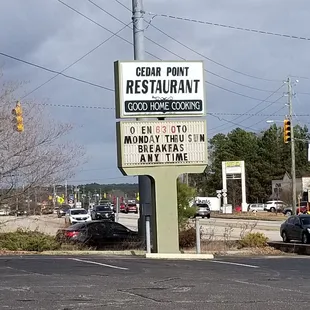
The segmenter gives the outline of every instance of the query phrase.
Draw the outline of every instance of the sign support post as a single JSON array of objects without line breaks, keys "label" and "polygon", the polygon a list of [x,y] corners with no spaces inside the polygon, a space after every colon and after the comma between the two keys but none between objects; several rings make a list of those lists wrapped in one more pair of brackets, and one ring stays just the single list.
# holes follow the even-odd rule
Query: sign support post
[{"label": "sign support post", "polygon": [[[144,42],[144,17],[143,0],[132,0],[132,10],[133,14],[132,18],[133,22],[133,38],[134,56],[134,60],[144,60],[145,53]],[[151,181],[149,177],[145,175],[138,176],[139,192],[140,198],[139,203],[141,207],[140,208],[138,224],[138,229],[140,237],[144,240],[145,238],[145,225],[143,205],[147,204],[151,204]],[[139,120],[144,120],[146,119],[140,118]]]}]

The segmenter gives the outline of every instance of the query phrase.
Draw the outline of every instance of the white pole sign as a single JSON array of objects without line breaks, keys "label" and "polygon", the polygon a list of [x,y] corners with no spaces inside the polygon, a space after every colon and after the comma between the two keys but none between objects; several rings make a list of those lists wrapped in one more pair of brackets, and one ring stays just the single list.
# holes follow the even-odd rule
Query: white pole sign
[{"label": "white pole sign", "polygon": [[167,165],[196,165],[207,164],[207,148],[206,121],[152,121],[148,122],[118,122],[118,143],[120,153],[118,166],[121,168],[130,167],[164,166]]},{"label": "white pole sign", "polygon": [[179,117],[182,116],[201,116],[205,115],[205,91],[204,68],[202,61],[197,61],[143,62],[136,61],[132,62],[123,62],[117,61],[115,64],[115,82],[116,104],[116,118],[125,118],[171,116]]}]

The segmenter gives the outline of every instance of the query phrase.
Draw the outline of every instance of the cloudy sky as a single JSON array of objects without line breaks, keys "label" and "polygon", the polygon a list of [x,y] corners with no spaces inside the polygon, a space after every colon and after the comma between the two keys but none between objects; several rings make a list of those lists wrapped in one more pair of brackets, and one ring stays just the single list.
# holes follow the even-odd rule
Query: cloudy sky
[{"label": "cloudy sky", "polygon": [[[253,0],[144,0],[146,22],[152,20],[150,24],[146,23],[145,51],[165,60],[204,60],[206,74],[208,137],[220,132],[227,133],[238,125],[242,128],[255,131],[269,127],[265,120],[271,119],[282,120],[287,111],[286,97],[281,98],[287,89],[283,82],[289,75],[300,81],[295,87],[294,110],[297,116],[295,122],[307,125],[309,116],[299,116],[310,114],[307,105],[310,95],[310,59],[309,55],[310,43],[310,0]],[[62,71],[122,28],[131,21],[130,0],[91,0],[103,9],[102,11],[88,0],[61,0],[76,10],[72,10],[57,0],[1,0],[0,21],[1,52],[56,71]],[[135,178],[122,176],[116,165],[114,97],[113,91],[79,82],[62,76],[58,76],[25,98],[48,102],[50,112],[55,119],[72,123],[76,126],[69,139],[85,146],[89,163],[79,168],[70,183],[77,184],[94,182],[103,183],[134,182]],[[118,60],[133,60],[132,29],[126,28],[119,33],[119,37],[115,36],[64,72],[68,75],[114,90],[113,61]],[[45,71],[0,55],[5,80],[29,81],[20,94],[24,96],[55,75]],[[299,37],[295,39],[284,36],[260,33],[212,25],[212,23]],[[191,21],[166,17],[161,15],[169,15],[191,19]],[[62,107],[68,105],[85,106],[90,108]],[[155,59],[146,54],[146,59]],[[93,19],[97,24],[85,18]]]}]

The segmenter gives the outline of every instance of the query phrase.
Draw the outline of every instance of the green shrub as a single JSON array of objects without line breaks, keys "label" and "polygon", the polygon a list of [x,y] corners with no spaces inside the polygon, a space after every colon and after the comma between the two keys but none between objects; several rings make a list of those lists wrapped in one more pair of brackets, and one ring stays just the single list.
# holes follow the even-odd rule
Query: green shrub
[{"label": "green shrub", "polygon": [[13,232],[4,233],[0,233],[0,249],[4,250],[15,251],[33,251],[40,252],[50,250],[56,250],[60,248],[60,244],[57,242],[53,236],[50,236],[37,231],[27,231],[19,229],[17,231]]},{"label": "green shrub", "polygon": [[179,244],[180,248],[190,248],[196,246],[196,228],[187,226],[180,230],[179,235]]},{"label": "green shrub", "polygon": [[178,218],[179,226],[182,230],[183,229],[187,223],[189,218],[194,216],[196,212],[196,208],[190,206],[190,203],[195,196],[196,193],[194,188],[192,188],[183,183],[180,183],[178,180],[177,185],[177,191],[178,213]]},{"label": "green shrub", "polygon": [[239,240],[239,245],[242,247],[263,247],[267,246],[268,237],[266,237],[263,233],[257,232],[253,233],[249,233],[247,234]]}]

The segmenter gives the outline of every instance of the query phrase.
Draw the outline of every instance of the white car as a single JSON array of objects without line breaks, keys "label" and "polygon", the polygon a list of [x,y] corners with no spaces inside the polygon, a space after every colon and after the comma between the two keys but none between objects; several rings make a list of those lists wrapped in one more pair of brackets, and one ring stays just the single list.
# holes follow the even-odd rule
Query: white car
[{"label": "white car", "polygon": [[261,212],[265,211],[266,206],[264,205],[266,204],[260,203],[255,203],[253,204],[249,204],[248,209],[249,212]]},{"label": "white car", "polygon": [[65,223],[74,224],[83,222],[87,222],[91,221],[91,217],[85,209],[81,208],[78,208],[74,209],[69,209],[66,214],[65,217]]}]

